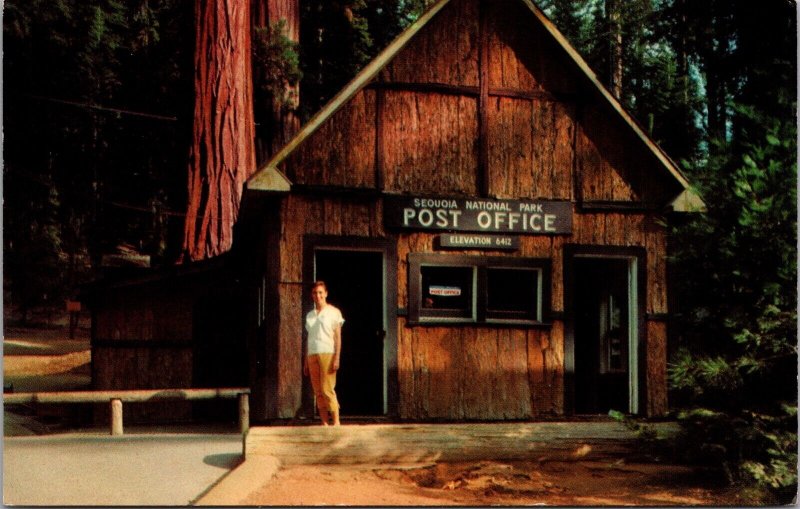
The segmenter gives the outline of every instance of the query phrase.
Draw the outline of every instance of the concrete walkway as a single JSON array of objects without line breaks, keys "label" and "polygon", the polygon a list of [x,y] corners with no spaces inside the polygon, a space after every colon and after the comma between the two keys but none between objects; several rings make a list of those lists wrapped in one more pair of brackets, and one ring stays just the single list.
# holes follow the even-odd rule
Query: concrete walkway
[{"label": "concrete walkway", "polygon": [[191,505],[232,469],[241,463],[242,439],[240,434],[129,434],[119,437],[97,434],[72,433],[46,436],[5,437],[3,441],[3,505],[110,506],[122,505],[145,506],[181,506]]}]

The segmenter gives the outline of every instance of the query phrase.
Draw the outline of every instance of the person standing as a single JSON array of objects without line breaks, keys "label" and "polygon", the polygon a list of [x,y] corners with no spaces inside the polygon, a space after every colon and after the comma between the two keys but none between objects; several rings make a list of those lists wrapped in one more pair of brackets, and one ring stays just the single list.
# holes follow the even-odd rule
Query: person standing
[{"label": "person standing", "polygon": [[307,334],[305,345],[304,368],[304,375],[310,377],[318,410],[324,426],[330,425],[331,419],[334,426],[340,426],[339,405],[335,391],[336,375],[340,365],[341,343],[341,330],[344,320],[340,310],[327,302],[328,293],[326,285],[323,281],[316,281],[311,287],[311,296],[315,307],[306,316],[305,327]]}]

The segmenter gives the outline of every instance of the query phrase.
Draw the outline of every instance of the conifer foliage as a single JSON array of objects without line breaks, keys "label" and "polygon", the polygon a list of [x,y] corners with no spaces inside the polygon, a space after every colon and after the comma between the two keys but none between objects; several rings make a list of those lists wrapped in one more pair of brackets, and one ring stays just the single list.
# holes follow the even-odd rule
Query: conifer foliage
[{"label": "conifer foliage", "polygon": [[694,460],[713,461],[723,466],[731,481],[753,487],[746,502],[788,503],[797,493],[797,433],[796,164],[795,131],[788,106],[786,120],[767,116],[743,107],[733,110],[760,127],[750,140],[742,141],[740,152],[715,158],[698,171],[704,196],[714,196],[706,213],[675,229],[674,271],[679,274],[677,287],[681,300],[677,311],[679,336],[669,372],[678,416],[686,427],[686,450]]},{"label": "conifer foliage", "polygon": [[93,1],[63,0],[9,0],[3,3],[3,109],[4,135],[3,146],[5,287],[14,308],[48,305],[63,306],[63,300],[98,267],[103,254],[123,245],[151,256],[155,264],[174,256],[181,244],[169,246],[168,238],[181,230],[186,191],[185,167],[187,138],[183,128],[191,102],[181,100],[191,92],[182,78],[191,67],[191,12],[181,0]]},{"label": "conifer foliage", "polygon": [[675,301],[672,307],[670,376],[672,409],[684,427],[683,444],[679,448],[689,459],[718,465],[742,491],[742,503],[790,503],[797,494],[797,359],[796,35],[796,4],[788,0],[748,1],[639,0],[628,2],[548,0],[542,5],[611,88],[621,75],[620,99],[668,153],[679,160],[706,203],[707,211],[672,220],[671,269]]}]

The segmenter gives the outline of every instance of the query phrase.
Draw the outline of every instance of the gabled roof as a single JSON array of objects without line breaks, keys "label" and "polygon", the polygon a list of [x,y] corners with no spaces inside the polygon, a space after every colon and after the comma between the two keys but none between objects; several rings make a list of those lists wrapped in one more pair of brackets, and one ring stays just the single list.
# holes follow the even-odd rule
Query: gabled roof
[{"label": "gabled roof", "polygon": [[[316,114],[307,122],[293,138],[247,181],[247,189],[265,191],[289,191],[292,182],[277,168],[298,146],[363,88],[405,47],[407,43],[439,13],[452,0],[438,0],[415,22],[406,29]],[[684,189],[672,203],[673,209],[685,211],[682,204],[693,203],[693,209],[703,208],[702,200],[690,189],[691,185],[676,164],[646,133],[637,122],[599,80],[585,61],[543,12],[530,0],[519,0],[532,11],[535,17],[562,48],[584,75],[647,148]]]}]

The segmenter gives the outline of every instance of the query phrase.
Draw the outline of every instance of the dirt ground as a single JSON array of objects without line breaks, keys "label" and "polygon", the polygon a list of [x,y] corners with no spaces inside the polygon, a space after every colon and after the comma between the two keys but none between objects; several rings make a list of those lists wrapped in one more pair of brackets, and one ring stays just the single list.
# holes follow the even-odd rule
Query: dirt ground
[{"label": "dirt ground", "polygon": [[372,465],[288,466],[279,471],[277,475],[241,502],[245,505],[311,506],[320,505],[437,506],[451,505],[478,506],[552,505],[559,506],[713,506],[737,504],[734,495],[710,474],[683,466],[640,463],[607,463],[587,461],[565,462],[486,462],[406,466]]},{"label": "dirt ground", "polygon": [[[89,317],[83,316],[71,339],[69,334],[68,317],[64,314],[53,313],[48,323],[41,323],[31,327],[24,327],[9,323],[9,315],[4,312],[5,318],[3,329],[3,381],[4,391],[23,392],[82,390],[89,388],[91,383],[90,360]],[[11,405],[4,408],[4,436],[33,435],[61,430],[66,423],[65,416],[72,420],[77,409],[51,405],[42,406],[36,411],[29,405]]]},{"label": "dirt ground", "polygon": [[3,348],[3,366],[4,386],[16,392],[27,392],[61,390],[77,390],[90,386],[90,348],[88,327],[76,329],[74,338],[70,338],[68,328],[30,328],[8,327],[4,329]]},{"label": "dirt ground", "polygon": [[[733,491],[726,487],[711,473],[683,466],[651,463],[597,462],[590,461],[560,462],[501,462],[485,461],[456,464],[400,465],[358,465],[286,466],[239,504],[246,505],[292,506],[299,505],[434,506],[456,505],[469,506],[503,505],[612,506],[635,505],[651,506],[738,505]],[[87,329],[80,329],[75,339],[69,339],[67,328],[30,329],[8,328],[4,331],[4,385],[14,384],[15,391],[58,390],[74,390],[88,386],[90,355]],[[46,428],[36,429],[32,419],[5,410],[5,434],[48,432]]]}]

